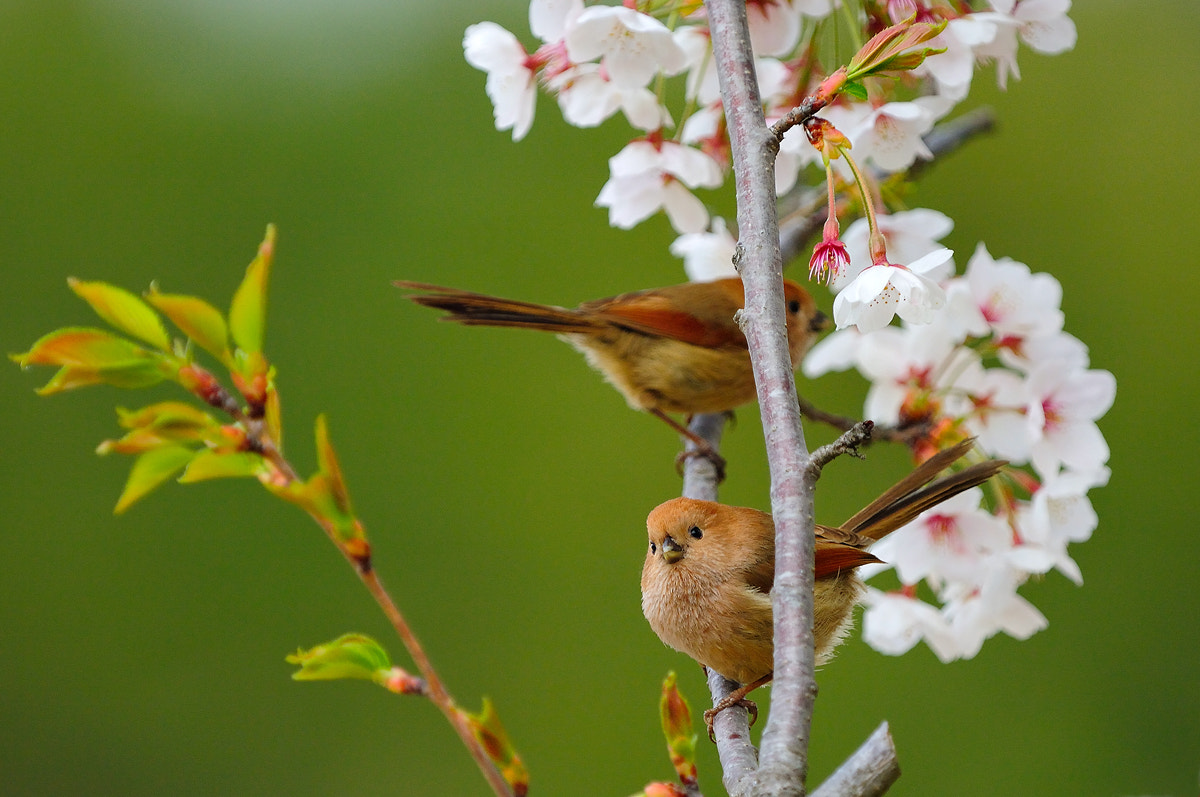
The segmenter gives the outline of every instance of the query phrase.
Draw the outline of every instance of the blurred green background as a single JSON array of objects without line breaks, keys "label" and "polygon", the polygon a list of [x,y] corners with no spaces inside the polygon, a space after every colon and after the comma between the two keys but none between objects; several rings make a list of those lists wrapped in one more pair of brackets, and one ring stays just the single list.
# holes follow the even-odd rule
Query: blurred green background
[{"label": "blurred green background", "polygon": [[[565,346],[546,335],[440,325],[388,285],[403,277],[565,304],[682,278],[661,218],[628,233],[612,230],[593,202],[627,128],[568,129],[544,97],[530,137],[518,145],[494,129],[481,75],[463,62],[460,41],[467,24],[492,18],[528,40],[524,2],[38,1],[0,7],[0,344],[17,353],[50,328],[95,321],[64,283],[68,275],[201,295],[224,307],[269,222],[280,225],[267,348],[278,367],[291,457],[306,471],[313,466],[311,421],[325,411],[379,567],[458,699],[469,708],[489,694],[532,771],[534,794],[624,795],[671,774],[655,716],[660,678],[673,667],[697,710],[705,697],[699,668],[660,644],[640,615],[638,585],[647,510],[678,492],[674,437],[651,418],[636,415]],[[1093,365],[1117,374],[1118,403],[1100,425],[1112,446],[1112,484],[1092,494],[1102,522],[1092,541],[1072,549],[1087,582],[1079,589],[1055,573],[1023,589],[1051,624],[1026,643],[995,637],[974,660],[943,666],[923,647],[899,659],[879,655],[854,638],[821,674],[811,773],[816,784],[882,720],[891,722],[904,772],[893,794],[1197,794],[1200,752],[1195,519],[1197,282],[1192,245],[1200,170],[1193,142],[1200,115],[1193,84],[1200,10],[1193,2],[1078,3],[1079,48],[1055,59],[1020,51],[1021,80],[1000,94],[989,70],[977,75],[972,105],[993,104],[1002,127],[930,172],[912,203],[942,209],[958,222],[949,244],[965,256],[978,241],[1062,280],[1068,330],[1090,344]],[[0,567],[0,792],[7,794],[467,795],[487,793],[471,761],[434,708],[357,683],[294,684],[283,655],[354,629],[375,635],[407,662],[364,590],[310,520],[245,481],[166,487],[119,519],[111,514],[130,462],[92,454],[96,442],[117,433],[113,405],[136,406],[176,394],[97,389],[40,400],[32,393],[51,373],[1,368]],[[838,462],[822,481],[818,517],[844,518],[905,468],[903,452],[879,447],[868,463]],[[765,507],[767,481],[757,414],[745,408],[725,442],[733,467],[723,500]],[[803,387],[820,405],[855,412],[863,385],[844,375]],[[721,793],[715,752],[701,743],[705,793]]]}]

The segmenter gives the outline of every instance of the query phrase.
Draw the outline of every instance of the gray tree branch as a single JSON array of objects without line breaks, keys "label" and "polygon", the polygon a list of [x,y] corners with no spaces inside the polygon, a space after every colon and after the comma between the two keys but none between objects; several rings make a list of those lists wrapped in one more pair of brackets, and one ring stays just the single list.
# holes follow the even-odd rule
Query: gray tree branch
[{"label": "gray tree branch", "polygon": [[808,451],[804,440],[786,336],[779,234],[774,186],[774,162],[778,145],[763,116],[749,38],[744,0],[705,0],[730,142],[736,186],[739,239],[736,263],[745,287],[746,303],[739,321],[746,336],[755,374],[771,476],[771,504],[776,526],[776,572],[772,596],[775,643],[775,663],[772,708],[762,739],[759,770],[753,793],[779,797],[804,794],[809,734],[815,691],[812,622],[813,580],[813,478],[808,469]]}]

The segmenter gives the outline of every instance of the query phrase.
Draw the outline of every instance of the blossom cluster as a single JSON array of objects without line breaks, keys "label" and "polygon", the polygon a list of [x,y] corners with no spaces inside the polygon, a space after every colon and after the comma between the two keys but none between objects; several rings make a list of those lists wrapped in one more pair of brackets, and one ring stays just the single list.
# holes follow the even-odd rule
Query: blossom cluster
[{"label": "blossom cluster", "polygon": [[[938,243],[952,230],[953,221],[937,210],[890,208],[883,202],[882,182],[933,156],[924,137],[968,96],[976,67],[993,64],[1000,87],[1019,75],[1016,56],[1021,43],[1041,54],[1063,53],[1076,43],[1069,0],[746,0],[763,112],[769,125],[828,86],[846,52],[830,53],[823,43],[849,39],[869,53],[883,30],[926,24],[920,57],[888,57],[888,75],[850,73],[823,102],[817,118],[786,130],[774,163],[779,195],[824,181],[829,189],[828,221],[810,262],[810,275],[833,289],[836,331],[812,350],[803,367],[809,377],[854,367],[871,382],[863,414],[879,424],[923,431],[912,439],[916,457],[967,436],[976,436],[981,454],[1010,460],[1001,478],[947,502],[878,544],[873,551],[894,566],[903,585],[895,592],[870,591],[864,622],[865,640],[881,651],[901,654],[923,639],[943,660],[974,656],[984,640],[999,631],[1024,639],[1047,622],[1016,590],[1032,575],[1057,570],[1078,584],[1083,576],[1066,548],[1089,537],[1098,522],[1086,493],[1108,481],[1106,444],[1095,423],[1112,403],[1116,385],[1110,373],[1090,369],[1086,345],[1064,331],[1060,283],[1009,259],[994,260],[981,244],[958,277],[953,252]],[[610,175],[595,200],[616,227],[628,229],[662,211],[678,235],[669,246],[693,281],[732,276],[735,237],[722,218],[711,215],[700,192],[721,187],[729,173],[730,149],[704,9],[699,0],[627,0],[619,5],[585,4],[584,0],[530,0],[528,23],[539,44],[527,49],[517,36],[491,21],[470,26],[463,39],[467,62],[484,72],[497,126],[520,141],[532,128],[539,89],[554,97],[565,121],[580,128],[598,125],[620,113],[637,134],[609,160]],[[926,602],[916,586],[923,580],[938,604]]]},{"label": "blossom cluster", "polygon": [[[1009,460],[1010,465],[985,493],[977,487],[940,505],[873,546],[872,552],[894,567],[903,587],[890,593],[869,589],[863,632],[867,642],[881,651],[899,655],[923,639],[942,660],[975,656],[985,639],[1000,631],[1022,639],[1045,627],[1046,619],[1015,590],[1031,576],[1056,570],[1078,584],[1082,573],[1068,552],[1069,543],[1087,541],[1098,523],[1087,492],[1107,483],[1109,448],[1095,424],[1115,400],[1115,380],[1110,372],[1090,369],[1087,346],[1064,330],[1060,284],[1054,277],[1007,258],[994,259],[981,243],[966,265],[965,274],[940,280],[936,286],[946,295],[945,308],[928,323],[893,325],[865,334],[854,328],[836,331],[817,344],[803,364],[804,375],[815,378],[830,371],[854,368],[870,381],[863,414],[884,426],[927,428],[920,445],[938,447],[941,440],[974,436],[982,455]],[[911,224],[913,245],[937,214],[930,211],[913,211],[892,216],[896,228]],[[940,609],[922,600],[916,586],[923,580],[942,603]],[[873,575],[884,567],[869,566],[862,575]]]}]

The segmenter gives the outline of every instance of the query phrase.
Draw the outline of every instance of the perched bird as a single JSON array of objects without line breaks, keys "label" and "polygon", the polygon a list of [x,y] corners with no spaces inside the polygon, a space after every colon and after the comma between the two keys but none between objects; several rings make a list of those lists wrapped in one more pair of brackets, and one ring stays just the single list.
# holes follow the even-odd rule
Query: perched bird
[{"label": "perched bird", "polygon": [[[729,411],[756,398],[756,391],[746,339],[733,316],[746,302],[740,278],[728,278],[705,283],[689,283],[639,291],[587,302],[574,309],[517,301],[417,282],[396,281],[396,287],[420,292],[408,298],[419,304],[447,311],[445,319],[466,325],[527,328],[552,332],[584,354],[591,366],[603,374],[633,408],[654,414],[692,441],[720,467],[720,458],[709,444],[672,419],[667,413],[697,414]],[[795,369],[819,333],[827,328],[830,320],[818,310],[812,296],[796,282],[784,279],[785,313],[791,362]]]},{"label": "perched bird", "polygon": [[[677,497],[656,507],[647,518],[649,544],[641,579],[643,613],[661,641],[730,679],[746,686],[706,715],[706,719],[744,697],[750,690],[770,680],[773,667],[773,622],[770,592],[773,586],[775,529],[771,515],[755,509]],[[967,453],[974,441],[970,439],[934,455],[839,527],[815,526],[814,636],[816,664],[827,661],[850,627],[852,610],[865,590],[855,568],[879,560],[865,548],[916,518],[920,513],[992,477],[1006,462],[991,459],[930,482],[934,477]]]}]

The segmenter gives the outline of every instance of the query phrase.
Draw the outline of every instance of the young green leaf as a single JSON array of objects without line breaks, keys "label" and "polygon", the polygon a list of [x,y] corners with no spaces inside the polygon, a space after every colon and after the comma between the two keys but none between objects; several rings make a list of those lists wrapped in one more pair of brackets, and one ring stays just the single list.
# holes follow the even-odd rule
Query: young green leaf
[{"label": "young green leaf", "polygon": [[36,390],[37,395],[45,396],[93,385],[106,384],[120,388],[133,389],[148,387],[169,378],[169,367],[160,359],[147,359],[111,367],[95,368],[72,366],[63,366],[48,383]]},{"label": "young green leaf", "polygon": [[371,637],[361,634],[349,633],[329,642],[286,656],[288,663],[300,665],[300,669],[291,676],[296,680],[367,679],[382,684],[391,674],[392,667],[390,659],[385,649]]},{"label": "young green leaf", "polygon": [[69,278],[67,283],[75,293],[86,301],[101,318],[116,328],[150,344],[163,351],[170,351],[170,340],[159,316],[140,298],[127,290],[100,281],[92,282]]},{"label": "young green leaf", "polygon": [[490,700],[484,697],[482,711],[478,715],[462,712],[469,724],[473,734],[518,797],[523,797],[528,793],[529,781],[528,771],[513,746]]},{"label": "young green leaf", "polygon": [[262,351],[266,309],[268,279],[274,252],[276,233],[275,225],[268,225],[265,237],[260,246],[256,257],[248,267],[244,278],[233,297],[229,314],[230,331],[237,346],[248,352],[258,352]]},{"label": "young green leaf", "polygon": [[342,514],[353,515],[348,492],[340,466],[329,436],[325,414],[317,416],[315,433],[319,468],[319,472],[323,474],[328,478],[330,494],[334,501],[337,509]]},{"label": "young green leaf", "polygon": [[114,509],[114,513],[121,514],[133,504],[185,467],[196,453],[193,449],[178,445],[168,444],[141,454],[133,464],[124,489]]},{"label": "young green leaf", "polygon": [[144,362],[151,356],[149,352],[132,342],[107,331],[93,328],[63,328],[49,333],[36,341],[27,353],[10,356],[23,367],[31,365],[47,365],[68,366],[92,369],[119,367]]},{"label": "young green leaf", "polygon": [[170,319],[172,323],[199,346],[219,359],[223,365],[229,366],[230,354],[228,344],[228,330],[226,322],[220,311],[204,300],[194,296],[160,293],[153,287],[146,297],[147,301]]},{"label": "young green leaf", "polygon": [[263,471],[264,465],[262,456],[251,452],[222,452],[206,449],[197,453],[179,479],[179,483],[191,483],[218,478],[256,477]]}]

